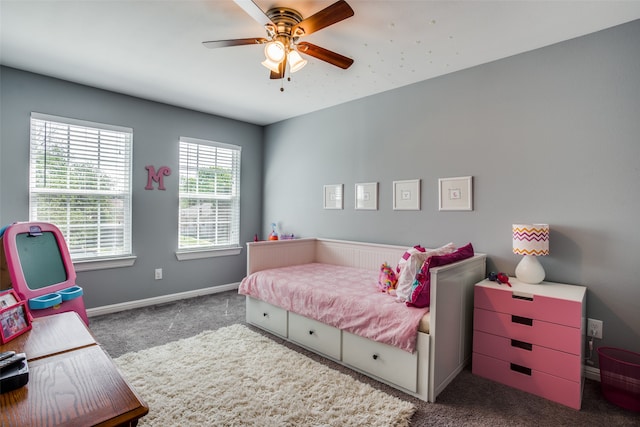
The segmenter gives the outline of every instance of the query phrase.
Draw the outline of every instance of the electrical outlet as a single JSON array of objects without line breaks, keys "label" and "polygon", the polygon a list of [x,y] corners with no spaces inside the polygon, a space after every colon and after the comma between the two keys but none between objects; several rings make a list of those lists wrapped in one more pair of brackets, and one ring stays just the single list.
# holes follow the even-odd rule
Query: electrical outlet
[{"label": "electrical outlet", "polygon": [[161,280],[163,276],[162,275],[162,268],[158,268],[156,269],[155,270],[155,280]]},{"label": "electrical outlet", "polygon": [[589,318],[587,322],[587,336],[592,337],[599,339],[602,339],[603,333],[603,322],[600,320],[593,319]]}]

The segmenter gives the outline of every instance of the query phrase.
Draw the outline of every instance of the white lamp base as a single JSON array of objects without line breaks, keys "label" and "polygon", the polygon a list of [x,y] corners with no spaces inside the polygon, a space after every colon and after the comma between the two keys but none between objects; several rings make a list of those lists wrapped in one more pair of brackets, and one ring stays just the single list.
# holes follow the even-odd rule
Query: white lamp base
[{"label": "white lamp base", "polygon": [[517,266],[515,272],[516,277],[521,281],[527,283],[533,284],[537,284],[543,281],[545,277],[545,272],[542,266],[536,256],[524,255],[522,259]]}]

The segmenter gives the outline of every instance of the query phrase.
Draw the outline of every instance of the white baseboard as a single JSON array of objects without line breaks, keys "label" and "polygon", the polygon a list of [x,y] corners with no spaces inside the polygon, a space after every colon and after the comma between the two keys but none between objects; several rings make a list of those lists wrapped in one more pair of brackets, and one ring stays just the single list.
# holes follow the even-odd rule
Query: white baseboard
[{"label": "white baseboard", "polygon": [[90,308],[86,310],[88,317],[98,316],[138,308],[175,301],[200,296],[218,293],[236,289],[239,287],[239,282],[225,285],[216,286],[184,292],[165,295],[144,299],[109,305],[94,308]]},{"label": "white baseboard", "polygon": [[585,371],[585,378],[593,380],[600,382],[600,370],[597,368],[590,366],[585,366],[584,373]]}]

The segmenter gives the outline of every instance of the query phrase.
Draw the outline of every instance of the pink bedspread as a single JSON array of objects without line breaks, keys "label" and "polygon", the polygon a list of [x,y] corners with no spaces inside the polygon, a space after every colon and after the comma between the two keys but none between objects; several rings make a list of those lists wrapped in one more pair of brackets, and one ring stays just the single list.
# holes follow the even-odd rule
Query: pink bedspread
[{"label": "pink bedspread", "polygon": [[239,288],[239,294],[247,295],[304,316],[369,339],[388,344],[410,352],[415,350],[419,321],[430,309],[408,307],[391,296],[378,290],[377,286],[378,272],[356,268],[314,263],[259,271],[243,279]]}]

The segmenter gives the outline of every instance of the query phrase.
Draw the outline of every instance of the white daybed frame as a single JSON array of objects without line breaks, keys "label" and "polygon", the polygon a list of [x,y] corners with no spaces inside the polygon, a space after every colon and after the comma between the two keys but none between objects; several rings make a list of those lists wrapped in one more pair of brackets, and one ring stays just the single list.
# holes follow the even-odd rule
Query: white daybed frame
[{"label": "white daybed frame", "polygon": [[[448,265],[431,269],[430,334],[419,332],[415,353],[411,354],[403,350],[353,335],[247,296],[246,322],[277,335],[425,401],[434,402],[439,393],[448,385],[470,360],[471,352],[474,284],[485,278],[485,255],[477,253],[474,257]],[[314,238],[248,243],[247,274],[267,269],[315,262],[369,269],[379,271],[380,265],[384,262],[394,265],[409,247]]]}]

